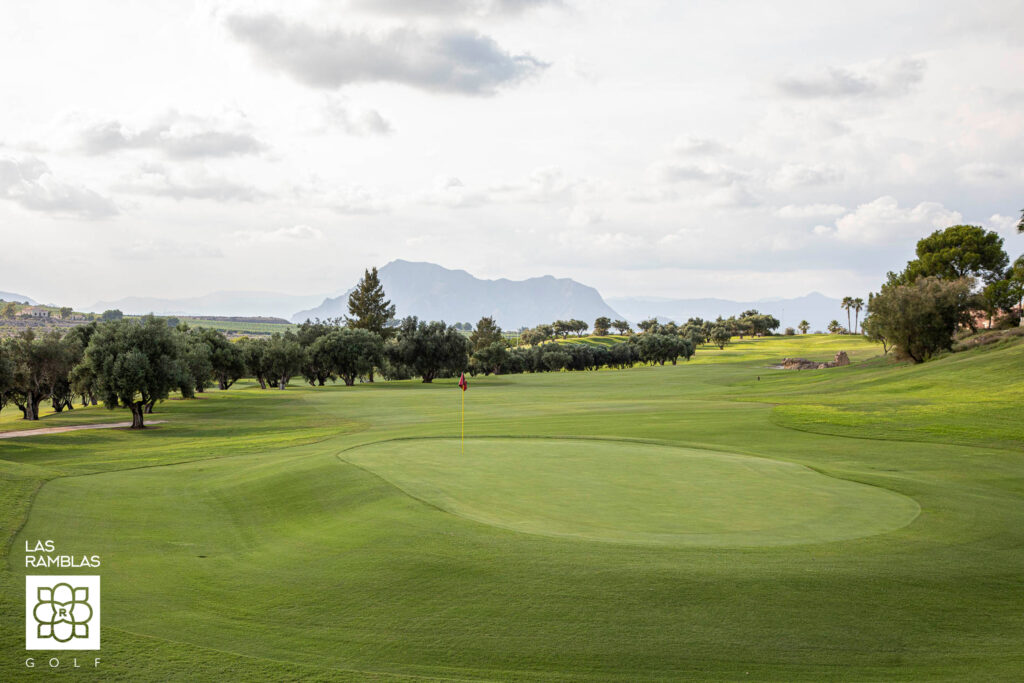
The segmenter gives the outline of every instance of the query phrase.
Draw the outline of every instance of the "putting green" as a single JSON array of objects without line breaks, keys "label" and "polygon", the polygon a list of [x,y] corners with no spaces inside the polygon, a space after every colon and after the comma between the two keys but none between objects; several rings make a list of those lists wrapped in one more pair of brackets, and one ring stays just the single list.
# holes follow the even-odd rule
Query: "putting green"
[{"label": "putting green", "polygon": [[771,546],[837,541],[879,534],[907,526],[920,512],[915,500],[889,490],[828,476],[797,464],[720,452],[622,441],[565,439],[475,438],[466,440],[464,453],[455,439],[417,439],[380,442],[346,451],[340,457],[377,474],[411,495],[461,517],[519,532],[611,542],[687,546]]}]

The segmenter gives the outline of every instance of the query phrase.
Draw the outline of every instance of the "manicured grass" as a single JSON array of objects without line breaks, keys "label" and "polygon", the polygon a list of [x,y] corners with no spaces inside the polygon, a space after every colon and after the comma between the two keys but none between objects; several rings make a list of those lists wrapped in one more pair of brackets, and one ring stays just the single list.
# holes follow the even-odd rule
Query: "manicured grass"
[{"label": "manicured grass", "polygon": [[468,519],[525,533],[637,544],[738,547],[810,543],[868,536],[906,526],[920,511],[915,501],[884,489],[826,476],[802,466],[770,459],[620,440],[471,438],[465,444],[453,439],[407,439],[387,441],[345,451],[338,457],[374,472],[412,496]]},{"label": "manicured grass", "polygon": [[[860,338],[813,336],[745,340],[723,350],[701,349],[691,363],[620,371],[476,377],[466,395],[466,454],[456,453],[460,394],[452,380],[262,391],[248,383],[195,401],[166,401],[153,416],[168,422],[143,434],[105,429],[0,442],[0,529],[10,544],[0,582],[0,679],[54,674],[23,669],[24,542],[52,538],[60,552],[102,555],[104,680],[427,680],[742,680],[1017,679],[1024,663],[1024,501],[1023,344],[956,354],[922,366],[891,364]],[[828,359],[839,349],[849,350],[855,365],[822,371],[786,372],[767,368],[785,355]],[[122,415],[94,408],[74,411],[74,420],[118,420]],[[23,427],[3,412],[1,428]],[[71,418],[46,416],[43,426]],[[739,532],[743,542],[721,542]]]}]

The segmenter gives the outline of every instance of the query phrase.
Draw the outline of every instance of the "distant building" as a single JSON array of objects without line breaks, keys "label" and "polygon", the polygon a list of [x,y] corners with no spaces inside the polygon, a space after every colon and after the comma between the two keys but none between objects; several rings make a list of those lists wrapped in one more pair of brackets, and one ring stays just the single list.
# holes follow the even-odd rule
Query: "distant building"
[{"label": "distant building", "polygon": [[40,306],[29,306],[22,309],[18,314],[18,316],[23,317],[46,318],[50,318],[52,314],[50,310]]}]

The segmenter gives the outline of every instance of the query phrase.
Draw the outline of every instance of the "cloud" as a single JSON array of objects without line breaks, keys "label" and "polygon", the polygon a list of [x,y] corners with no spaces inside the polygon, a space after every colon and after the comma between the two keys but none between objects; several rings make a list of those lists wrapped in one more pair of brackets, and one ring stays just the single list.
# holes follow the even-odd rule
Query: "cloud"
[{"label": "cloud", "polygon": [[922,81],[926,65],[923,60],[901,59],[872,64],[855,70],[838,67],[829,67],[824,72],[802,76],[791,76],[780,79],[776,84],[779,91],[788,96],[801,99],[850,97],[895,97],[907,94],[912,88]]},{"label": "cloud", "polygon": [[85,187],[65,182],[57,178],[43,161],[35,157],[1,157],[0,162],[0,198],[12,201],[27,209],[67,217],[95,219],[116,215],[119,211],[111,200]]},{"label": "cloud", "polygon": [[980,162],[972,162],[958,167],[956,171],[958,176],[965,182],[977,184],[988,184],[1001,181],[1016,180],[1015,176],[1020,176],[1019,172],[1000,164]]},{"label": "cloud", "polygon": [[124,245],[118,244],[111,248],[111,252],[118,258],[132,260],[153,260],[180,259],[213,258],[223,258],[224,254],[219,248],[196,243],[182,243],[159,239],[155,240],[136,240]]},{"label": "cloud", "polygon": [[717,165],[703,166],[691,163],[663,162],[655,167],[655,174],[658,179],[667,183],[690,182],[698,182],[716,185],[730,185],[739,180],[746,178],[746,174],[730,167]]},{"label": "cloud", "polygon": [[99,155],[126,149],[157,149],[172,159],[185,159],[209,157],[226,157],[255,154],[263,151],[268,147],[247,130],[244,122],[221,123],[192,116],[184,116],[172,111],[156,122],[140,130],[132,130],[119,121],[111,120],[88,125],[80,134],[81,149],[90,154]]},{"label": "cloud", "polygon": [[325,105],[325,113],[329,125],[339,127],[348,134],[358,136],[387,135],[393,132],[392,124],[388,121],[375,109],[354,110],[338,99],[330,98]]},{"label": "cloud", "polygon": [[492,95],[501,87],[516,84],[543,71],[549,65],[527,54],[513,55],[502,49],[493,39],[470,30],[452,29],[425,34],[410,28],[395,29],[383,36],[319,28],[297,23],[289,23],[273,15],[235,15],[226,18],[227,27],[234,37],[249,46],[261,62],[272,68],[283,71],[306,85],[322,88],[334,88],[353,83],[382,82],[398,83],[429,91],[473,95]]},{"label": "cloud", "polygon": [[122,191],[138,194],[171,198],[176,200],[191,199],[211,200],[221,202],[252,202],[262,199],[266,196],[264,192],[250,185],[239,184],[224,178],[209,175],[205,170],[192,172],[185,174],[173,171],[159,164],[150,164],[141,168],[137,174],[119,186]]},{"label": "cloud", "polygon": [[530,10],[547,6],[560,6],[564,3],[560,0],[357,0],[356,7],[382,14],[428,16],[443,16],[476,15],[480,16],[500,14],[517,15]]},{"label": "cloud", "polygon": [[898,244],[910,239],[918,239],[935,230],[962,223],[963,215],[936,202],[922,202],[912,208],[901,208],[896,199],[890,196],[882,196],[869,203],[860,205],[853,211],[838,218],[833,226],[819,225],[814,228],[816,235],[831,236],[843,242],[868,245]]},{"label": "cloud", "polygon": [[819,204],[797,205],[790,204],[779,208],[775,211],[775,215],[782,218],[800,218],[827,217],[838,216],[846,213],[846,208],[837,204]]},{"label": "cloud", "polygon": [[823,164],[808,165],[798,164],[786,164],[780,168],[774,177],[773,184],[778,187],[785,188],[808,187],[823,185],[839,182],[843,179],[842,171],[833,167]]},{"label": "cloud", "polygon": [[720,142],[714,139],[689,136],[687,137],[678,139],[673,143],[672,150],[675,154],[683,156],[713,156],[729,152],[729,148]]},{"label": "cloud", "polygon": [[289,226],[270,231],[236,231],[233,236],[239,241],[251,243],[276,244],[301,243],[319,240],[324,236],[321,230],[303,224]]}]

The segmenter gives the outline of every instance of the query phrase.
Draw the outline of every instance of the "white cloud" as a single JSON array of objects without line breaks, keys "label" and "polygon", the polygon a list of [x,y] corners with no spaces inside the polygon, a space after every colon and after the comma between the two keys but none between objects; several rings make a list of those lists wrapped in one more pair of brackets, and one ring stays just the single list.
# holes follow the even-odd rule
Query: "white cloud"
[{"label": "white cloud", "polygon": [[293,226],[284,227],[269,231],[237,231],[233,234],[237,240],[248,243],[271,244],[278,244],[301,243],[319,240],[323,238],[322,230],[303,224],[298,224]]},{"label": "white cloud", "polygon": [[35,157],[0,157],[0,198],[10,200],[27,209],[59,216],[89,219],[103,218],[117,214],[118,210],[113,201],[86,187],[64,181],[55,176],[46,163]]},{"label": "white cloud", "polygon": [[118,186],[119,191],[133,194],[172,198],[179,201],[187,199],[206,200],[218,202],[253,202],[266,198],[266,194],[254,186],[209,173],[205,168],[190,168],[170,167],[159,164],[149,164],[143,166],[122,181]]},{"label": "white cloud", "polygon": [[901,208],[896,199],[890,196],[883,196],[865,204],[860,205],[853,211],[838,218],[833,226],[818,225],[813,229],[816,234],[833,237],[842,242],[870,245],[905,243],[908,239],[918,239],[935,230],[962,223],[963,215],[936,202],[922,202],[911,208]]},{"label": "white cloud", "polygon": [[904,95],[923,80],[926,65],[923,60],[904,58],[886,60],[852,68],[832,67],[814,74],[788,76],[779,80],[776,85],[783,94],[800,99],[851,97],[887,98]]},{"label": "white cloud", "polygon": [[776,209],[775,214],[782,218],[806,218],[839,216],[846,212],[846,207],[836,204],[819,204],[793,205],[795,204],[786,205]]},{"label": "white cloud", "polygon": [[304,23],[290,22],[272,14],[252,15],[233,14],[227,18],[227,27],[233,36],[250,47],[261,62],[313,87],[334,88],[355,83],[387,82],[398,83],[430,91],[476,95],[492,95],[501,87],[513,85],[542,72],[549,65],[527,54],[510,54],[489,37],[468,29],[448,29],[436,32],[424,32],[411,28],[399,28],[382,35],[325,28]]},{"label": "white cloud", "polygon": [[156,149],[172,159],[186,159],[210,157],[227,157],[260,153],[268,147],[256,137],[247,121],[237,113],[223,121],[188,115],[172,110],[160,116],[155,122],[136,129],[118,120],[107,120],[88,124],[80,131],[80,146],[88,154],[103,154],[128,149]]}]

